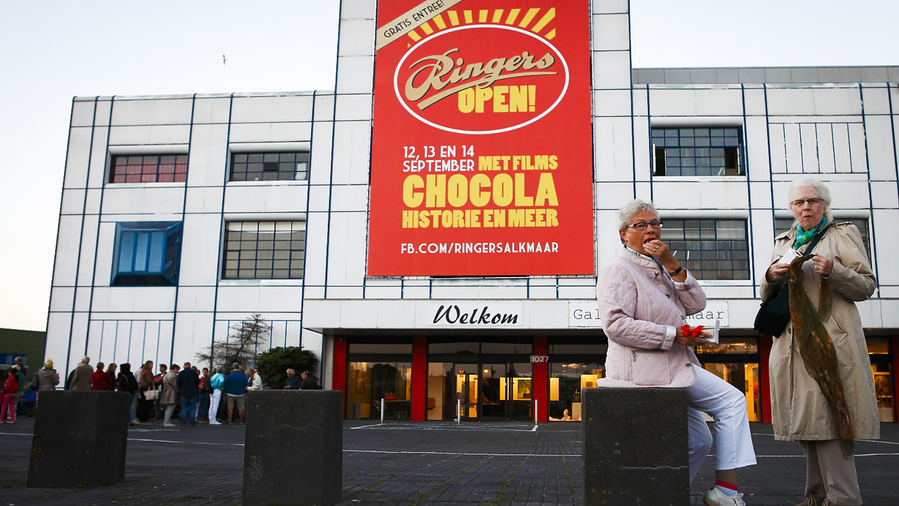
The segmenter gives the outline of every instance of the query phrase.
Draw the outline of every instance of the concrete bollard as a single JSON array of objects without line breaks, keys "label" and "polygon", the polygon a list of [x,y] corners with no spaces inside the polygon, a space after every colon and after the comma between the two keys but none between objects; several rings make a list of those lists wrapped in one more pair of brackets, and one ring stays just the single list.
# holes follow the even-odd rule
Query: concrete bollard
[{"label": "concrete bollard", "polygon": [[584,506],[602,505],[607,506],[643,504],[647,505],[686,506],[690,504],[689,469],[686,392],[682,389],[666,388],[600,388],[582,389],[582,415],[584,475]]},{"label": "concrete bollard", "polygon": [[243,506],[281,505],[305,506],[309,505],[330,506],[342,501],[342,392],[315,390],[266,390],[250,392],[247,396],[247,423],[245,443],[243,497]]},{"label": "concrete bollard", "polygon": [[28,488],[91,488],[111,485],[124,480],[128,424],[129,395],[123,392],[103,391],[70,391],[42,391],[39,395],[39,407],[35,421],[27,484]]}]

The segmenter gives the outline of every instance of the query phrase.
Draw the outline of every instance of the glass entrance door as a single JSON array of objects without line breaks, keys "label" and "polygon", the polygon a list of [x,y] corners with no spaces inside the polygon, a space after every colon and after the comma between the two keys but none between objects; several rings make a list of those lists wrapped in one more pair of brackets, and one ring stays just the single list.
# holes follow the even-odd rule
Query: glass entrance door
[{"label": "glass entrance door", "polygon": [[529,364],[513,363],[484,363],[479,366],[480,376],[479,411],[481,419],[498,419],[509,420],[532,419],[532,382]]},{"label": "glass entrance door", "polygon": [[533,418],[532,405],[532,384],[530,364],[511,362],[476,363],[430,362],[429,367],[427,409],[427,420],[454,420],[459,406],[461,419],[468,421],[489,419],[502,420],[524,420]]},{"label": "glass entrance door", "polygon": [[506,385],[505,389],[506,391],[507,418],[511,420],[529,420],[533,419],[533,396],[532,369],[530,363],[509,363],[505,379]]},{"label": "glass entrance door", "polygon": [[461,410],[460,415],[463,420],[477,419],[479,415],[479,402],[478,404],[480,380],[479,379],[479,370],[477,364],[455,364],[455,381],[456,385],[455,392],[457,401],[461,404]]},{"label": "glass entrance door", "polygon": [[481,414],[483,418],[497,418],[506,419],[509,415],[512,383],[506,379],[507,364],[499,364],[484,364],[481,366],[482,376]]}]

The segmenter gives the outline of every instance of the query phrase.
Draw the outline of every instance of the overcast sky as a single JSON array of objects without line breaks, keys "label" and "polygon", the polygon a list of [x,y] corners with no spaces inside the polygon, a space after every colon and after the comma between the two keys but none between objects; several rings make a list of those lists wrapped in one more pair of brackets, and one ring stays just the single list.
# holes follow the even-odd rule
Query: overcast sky
[{"label": "overcast sky", "polygon": [[[48,1],[4,0],[0,3],[0,184],[0,328],[45,330],[72,96],[91,96],[330,90],[334,88],[338,16],[338,0],[177,1],[163,0],[147,2],[52,0]],[[634,67],[697,67],[898,65],[898,37],[893,25],[899,17],[899,0],[857,0],[853,2],[830,0],[692,0],[684,3],[667,0],[631,0]]]}]

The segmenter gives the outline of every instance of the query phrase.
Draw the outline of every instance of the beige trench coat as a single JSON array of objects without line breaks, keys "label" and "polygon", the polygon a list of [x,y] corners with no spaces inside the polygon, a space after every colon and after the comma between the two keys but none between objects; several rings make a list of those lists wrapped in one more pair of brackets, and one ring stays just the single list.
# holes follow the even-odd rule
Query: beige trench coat
[{"label": "beige trench coat", "polygon": [[[814,251],[834,261],[833,272],[828,279],[833,295],[832,314],[824,323],[836,350],[843,389],[856,439],[879,439],[880,425],[869,355],[859,313],[855,303],[869,299],[875,288],[876,280],[869,263],[859,231],[852,223],[835,223],[815,247]],[[793,326],[789,323],[784,332],[774,339],[769,359],[769,375],[771,386],[772,419],[776,440],[833,440],[839,437],[830,408],[817,383],[807,372],[793,336]],[[804,287],[812,303],[817,307],[821,277],[814,269],[811,260],[802,265],[805,273]],[[791,230],[776,237],[774,251],[770,265],[776,262],[791,247],[796,235],[795,225]],[[778,285],[766,283],[763,276],[761,294],[764,299]]]},{"label": "beige trench coat", "polygon": [[171,371],[168,371],[163,378],[163,387],[159,402],[163,405],[168,405],[177,404],[179,401],[179,388],[176,383],[177,374]]}]

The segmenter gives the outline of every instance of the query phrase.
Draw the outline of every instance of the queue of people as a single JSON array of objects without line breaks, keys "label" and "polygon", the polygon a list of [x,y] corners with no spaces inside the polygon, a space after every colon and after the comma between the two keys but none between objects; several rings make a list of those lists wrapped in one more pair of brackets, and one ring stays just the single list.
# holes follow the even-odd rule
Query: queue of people
[{"label": "queue of people", "polygon": [[[128,415],[130,425],[146,424],[153,420],[162,420],[164,427],[176,427],[172,417],[177,417],[182,427],[206,423],[213,425],[232,423],[244,424],[246,419],[246,392],[263,390],[263,380],[258,368],[246,370],[237,361],[232,364],[230,373],[225,376],[225,367],[199,369],[185,361],[184,366],[160,364],[157,375],[153,373],[154,361],[146,361],[135,374],[130,363],[119,364],[98,362],[95,369],[89,356],[84,356],[68,376],[62,387],[71,390],[116,391],[128,393],[130,397]],[[55,390],[61,382],[52,360],[47,359],[30,384],[25,383],[26,369],[21,357],[17,357],[10,374],[3,378],[0,393],[0,422],[14,423],[17,409],[21,414],[29,407],[37,406],[40,391]],[[298,377],[291,368],[288,375],[294,379],[291,388],[317,389],[317,384],[310,371],[305,371]]]},{"label": "queue of people", "polygon": [[[258,368],[249,369],[245,374],[242,365],[235,361],[226,377],[224,367],[199,369],[185,361],[184,366],[159,364],[158,374],[153,374],[153,361],[146,361],[135,376],[130,363],[118,364],[98,362],[95,370],[89,357],[85,356],[69,375],[63,387],[71,390],[118,391],[130,394],[129,423],[135,425],[148,423],[152,420],[163,420],[163,427],[177,427],[172,418],[177,417],[182,427],[195,426],[199,423],[214,425],[233,423],[244,424],[246,419],[245,393],[263,389],[263,380]],[[12,406],[26,395],[31,386],[38,390],[55,390],[60,383],[59,375],[53,367],[53,360],[47,360],[30,385],[24,385],[23,395],[18,395],[20,385],[25,383],[19,366],[13,366],[18,374],[11,374],[0,395],[0,405],[5,406],[7,391],[11,392],[10,402]],[[315,379],[308,370],[295,380],[295,388],[318,388]],[[14,408],[10,418],[14,422]]]},{"label": "queue of people", "polygon": [[[799,441],[806,458],[805,499],[796,506],[860,506],[862,502],[853,455],[855,439],[879,439],[879,419],[869,357],[857,304],[873,294],[876,282],[859,230],[852,224],[835,222],[830,212],[831,197],[827,186],[816,179],[795,180],[789,190],[789,206],[796,220],[792,229],[775,237],[774,251],[760,287],[763,300],[781,288],[787,290],[791,318],[782,332],[774,337],[769,359],[773,429],[777,441]],[[706,297],[697,280],[674,256],[662,238],[662,219],[651,203],[634,199],[619,209],[619,237],[623,247],[617,259],[602,270],[597,282],[597,300],[609,343],[605,366],[606,376],[598,386],[665,387],[685,388],[688,400],[689,471],[691,483],[712,447],[715,460],[715,484],[704,493],[703,502],[710,506],[746,506],[737,485],[737,469],[756,464],[743,392],[701,367],[692,347],[710,344],[707,334],[685,325],[686,317],[705,309]],[[702,415],[702,411],[713,417],[714,438]]]}]

